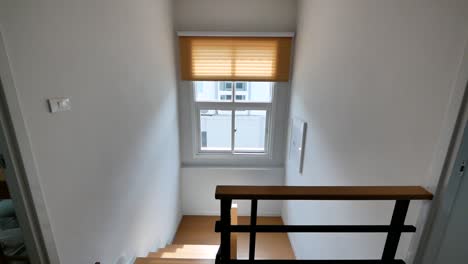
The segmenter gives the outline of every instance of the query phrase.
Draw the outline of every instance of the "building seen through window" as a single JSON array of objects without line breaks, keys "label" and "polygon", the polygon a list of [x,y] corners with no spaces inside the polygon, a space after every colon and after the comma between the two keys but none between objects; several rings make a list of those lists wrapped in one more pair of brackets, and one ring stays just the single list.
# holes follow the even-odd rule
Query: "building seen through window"
[{"label": "building seen through window", "polygon": [[217,82],[202,81],[200,82],[194,82],[194,98],[198,113],[198,128],[196,132],[199,140],[199,152],[250,153],[266,153],[269,142],[269,120],[273,95],[273,84],[269,82],[239,82],[221,81]]}]

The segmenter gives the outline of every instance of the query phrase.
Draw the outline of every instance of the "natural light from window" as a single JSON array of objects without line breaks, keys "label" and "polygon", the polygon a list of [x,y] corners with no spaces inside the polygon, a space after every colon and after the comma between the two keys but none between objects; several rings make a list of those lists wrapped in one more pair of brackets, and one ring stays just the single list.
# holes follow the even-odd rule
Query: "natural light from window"
[{"label": "natural light from window", "polygon": [[267,82],[198,81],[194,83],[194,97],[199,117],[198,120],[198,127],[199,151],[200,153],[265,154],[267,151],[269,143],[269,120],[273,96],[273,83]]},{"label": "natural light from window", "polygon": [[[271,102],[272,96],[272,82],[227,82],[205,81],[194,82],[195,90],[195,100],[199,102],[214,102],[231,101],[234,97],[234,101],[239,102]],[[232,90],[234,86],[236,90]]]}]

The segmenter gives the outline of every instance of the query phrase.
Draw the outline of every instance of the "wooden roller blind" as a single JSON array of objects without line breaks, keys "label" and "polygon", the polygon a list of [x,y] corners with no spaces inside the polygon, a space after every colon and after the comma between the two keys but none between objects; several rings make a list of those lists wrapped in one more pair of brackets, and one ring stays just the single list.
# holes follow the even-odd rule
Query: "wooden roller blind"
[{"label": "wooden roller blind", "polygon": [[179,36],[180,58],[181,76],[182,80],[215,81],[229,80],[238,81],[269,81],[284,82],[289,80],[292,38],[288,37],[197,37]]}]

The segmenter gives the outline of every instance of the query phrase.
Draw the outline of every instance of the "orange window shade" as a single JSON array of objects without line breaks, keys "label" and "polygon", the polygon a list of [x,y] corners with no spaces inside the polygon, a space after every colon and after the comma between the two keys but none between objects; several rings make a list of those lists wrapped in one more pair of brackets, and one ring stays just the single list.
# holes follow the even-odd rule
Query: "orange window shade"
[{"label": "orange window shade", "polygon": [[195,37],[179,36],[180,58],[181,76],[182,80],[203,81],[220,81],[224,80],[241,81],[270,81],[283,82],[289,80],[292,38],[288,37]]}]

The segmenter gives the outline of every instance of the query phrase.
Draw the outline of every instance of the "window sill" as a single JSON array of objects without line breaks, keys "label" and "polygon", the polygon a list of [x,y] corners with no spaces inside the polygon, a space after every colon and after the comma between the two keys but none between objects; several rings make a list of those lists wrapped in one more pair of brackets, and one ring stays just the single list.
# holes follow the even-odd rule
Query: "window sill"
[{"label": "window sill", "polygon": [[198,170],[196,169],[209,170],[222,170],[243,171],[264,171],[281,170],[285,170],[284,165],[274,166],[238,166],[216,165],[208,165],[188,164],[182,164],[180,169],[193,169]]},{"label": "window sill", "polygon": [[269,153],[225,153],[203,152],[199,152],[194,154],[193,158],[197,160],[201,160],[205,159],[210,160],[216,159],[223,160],[242,160],[247,159],[252,160],[250,159],[261,160],[271,160],[273,156]]}]

